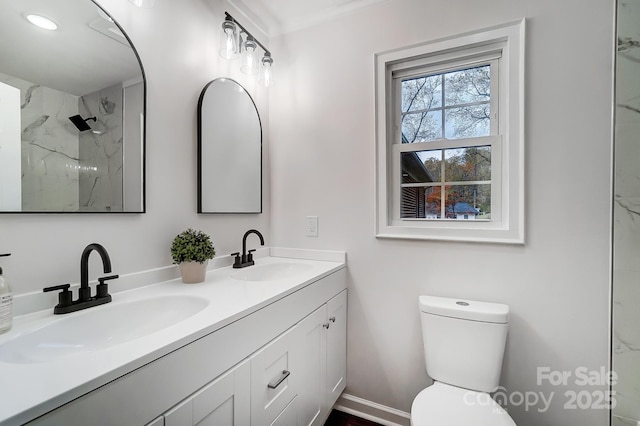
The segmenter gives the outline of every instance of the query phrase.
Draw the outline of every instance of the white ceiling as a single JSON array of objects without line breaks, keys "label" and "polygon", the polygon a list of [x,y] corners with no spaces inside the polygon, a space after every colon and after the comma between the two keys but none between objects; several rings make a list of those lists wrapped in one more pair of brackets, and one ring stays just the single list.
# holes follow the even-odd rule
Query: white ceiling
[{"label": "white ceiling", "polygon": [[[99,90],[127,80],[140,78],[141,74],[139,64],[132,49],[114,24],[99,16],[97,6],[90,1],[66,0],[0,0],[0,72],[51,88],[79,96]],[[58,24],[58,31],[49,31],[38,28],[28,22],[24,16],[30,13],[35,13],[49,18]]]},{"label": "white ceiling", "polygon": [[[77,95],[87,94],[120,82],[141,76],[139,66],[130,48],[114,40],[113,34],[106,26],[110,24],[98,16],[97,8],[91,1],[65,0],[0,0],[0,72],[65,92]],[[245,19],[250,21],[269,37],[306,28],[383,0],[227,0],[230,4],[239,10],[243,16],[236,16],[241,22]],[[38,13],[51,18],[59,24],[59,30],[51,32],[39,29],[28,23],[24,17],[25,13]],[[89,27],[93,23],[103,26],[102,31]]]},{"label": "white ceiling", "polygon": [[287,33],[316,25],[322,22],[383,0],[227,0],[238,9],[260,29],[269,36]]}]

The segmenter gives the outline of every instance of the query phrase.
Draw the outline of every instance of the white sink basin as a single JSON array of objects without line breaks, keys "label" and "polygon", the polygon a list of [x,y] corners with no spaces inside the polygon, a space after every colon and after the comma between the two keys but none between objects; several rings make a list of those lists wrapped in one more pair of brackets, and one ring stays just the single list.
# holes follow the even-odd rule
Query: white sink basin
[{"label": "white sink basin", "polygon": [[311,265],[285,262],[286,263],[278,263],[253,266],[247,267],[231,274],[231,277],[237,280],[248,281],[269,281],[290,278],[308,271],[312,268]]},{"label": "white sink basin", "polygon": [[21,334],[0,346],[0,361],[12,363],[37,363],[51,361],[61,357],[103,349],[150,334],[173,325],[194,315],[206,307],[209,303],[205,298],[179,295],[157,297],[122,303],[112,303],[60,316],[40,328]]}]

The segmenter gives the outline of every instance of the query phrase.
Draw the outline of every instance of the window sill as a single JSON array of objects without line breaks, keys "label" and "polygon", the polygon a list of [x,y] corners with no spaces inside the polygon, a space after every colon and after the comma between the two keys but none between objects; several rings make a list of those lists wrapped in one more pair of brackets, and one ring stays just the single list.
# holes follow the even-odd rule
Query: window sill
[{"label": "window sill", "polygon": [[459,227],[455,229],[449,228],[422,228],[406,226],[388,226],[383,230],[376,233],[375,237],[379,239],[399,239],[414,240],[437,241],[452,241],[461,242],[484,243],[509,244],[524,245],[524,234],[502,229],[491,229],[485,228],[481,229],[470,227]]}]

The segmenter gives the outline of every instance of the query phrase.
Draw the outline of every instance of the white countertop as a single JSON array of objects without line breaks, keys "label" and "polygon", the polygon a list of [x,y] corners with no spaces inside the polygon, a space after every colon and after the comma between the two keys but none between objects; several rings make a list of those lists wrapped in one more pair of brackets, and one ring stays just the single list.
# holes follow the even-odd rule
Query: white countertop
[{"label": "white countertop", "polygon": [[[80,322],[83,316],[93,310],[106,309],[113,305],[159,296],[191,295],[207,299],[208,305],[198,313],[171,326],[137,339],[125,342],[101,350],[70,355],[49,361],[36,363],[18,363],[0,362],[0,425],[21,424],[60,406],[172,351],[254,312],[263,307],[325,276],[345,267],[344,252],[321,252],[281,249],[278,253],[286,257],[273,257],[275,250],[271,249],[272,256],[256,259],[256,266],[283,262],[306,264],[311,267],[293,277],[271,281],[241,281],[231,278],[232,273],[239,271],[228,266],[208,271],[206,282],[197,284],[184,284],[178,279],[121,292],[113,293],[113,302],[73,313],[62,315],[53,315],[53,308],[16,317],[11,331],[0,336],[0,345],[18,336],[58,320],[75,316]],[[302,258],[292,258],[298,255]]]}]

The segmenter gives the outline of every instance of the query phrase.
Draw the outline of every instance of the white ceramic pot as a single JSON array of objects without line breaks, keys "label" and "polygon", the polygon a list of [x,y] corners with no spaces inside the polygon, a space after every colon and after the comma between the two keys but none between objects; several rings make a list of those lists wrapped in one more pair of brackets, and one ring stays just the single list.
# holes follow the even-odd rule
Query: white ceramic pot
[{"label": "white ceramic pot", "polygon": [[203,263],[193,262],[181,262],[179,265],[183,283],[200,283],[205,280],[208,260]]}]

